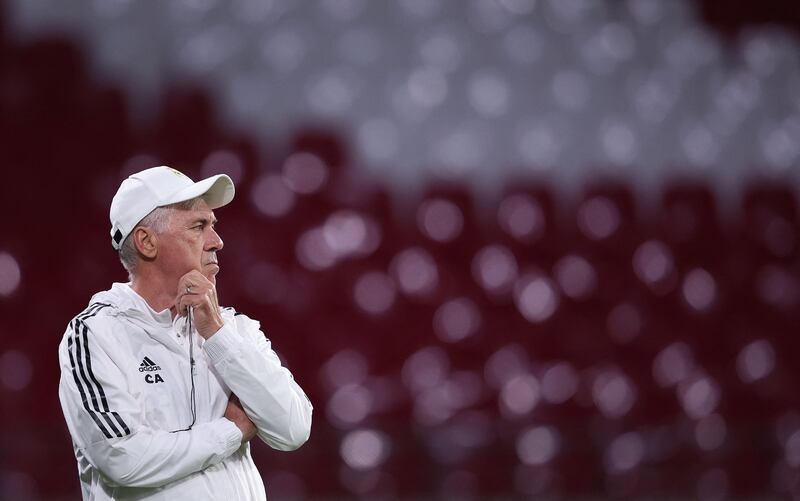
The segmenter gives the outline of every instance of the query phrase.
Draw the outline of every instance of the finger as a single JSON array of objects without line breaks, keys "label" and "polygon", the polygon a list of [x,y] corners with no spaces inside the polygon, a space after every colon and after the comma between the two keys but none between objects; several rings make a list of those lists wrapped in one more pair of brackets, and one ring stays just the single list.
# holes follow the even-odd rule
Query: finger
[{"label": "finger", "polygon": [[182,295],[184,296],[179,296],[179,297],[176,303],[177,310],[181,316],[186,316],[187,314],[187,307],[190,303],[186,300],[186,295]]},{"label": "finger", "polygon": [[209,303],[213,306],[217,306],[217,297],[216,290],[212,283],[205,284],[193,285],[188,289],[178,293],[178,299],[184,296],[200,296],[208,299]]},{"label": "finger", "polygon": [[180,297],[178,303],[178,310],[184,316],[188,314],[187,306],[192,306],[195,310],[202,305],[204,301],[201,295],[193,293],[194,294],[185,294]]},{"label": "finger", "polygon": [[211,285],[210,281],[203,275],[199,271],[195,270],[192,270],[180,277],[178,282],[178,286],[179,290],[184,289],[188,286],[192,287],[200,285]]},{"label": "finger", "polygon": [[194,284],[202,285],[200,284],[206,285],[210,285],[211,282],[198,270],[192,270],[183,276]]},{"label": "finger", "polygon": [[185,295],[190,294],[197,291],[196,290],[198,286],[189,279],[181,279],[178,284],[176,293],[176,297],[179,298]]},{"label": "finger", "polygon": [[185,293],[179,296],[177,303],[178,305],[178,310],[181,314],[186,315],[188,306],[192,306],[196,310],[214,304],[209,291],[200,291],[194,292],[190,293]]},{"label": "finger", "polygon": [[[198,295],[193,286],[191,289],[188,287],[184,287],[183,289],[179,289],[175,302],[179,312],[185,313],[185,307],[187,304],[187,298]],[[189,292],[190,289],[193,292]]]},{"label": "finger", "polygon": [[185,294],[202,293],[213,287],[213,284],[200,274],[196,275],[197,272],[192,272],[188,273],[179,279],[178,286],[176,293],[176,298],[179,298]]}]

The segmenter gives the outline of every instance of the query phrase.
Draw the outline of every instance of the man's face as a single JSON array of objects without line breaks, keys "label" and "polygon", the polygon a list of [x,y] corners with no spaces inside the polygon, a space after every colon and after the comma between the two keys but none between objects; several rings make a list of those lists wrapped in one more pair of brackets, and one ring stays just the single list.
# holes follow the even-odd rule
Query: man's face
[{"label": "man's face", "polygon": [[213,211],[208,207],[205,201],[201,201],[193,210],[172,210],[167,230],[158,235],[159,259],[161,263],[161,268],[166,274],[174,276],[176,280],[193,269],[198,270],[213,283],[217,283],[215,277],[219,270],[216,254],[223,246],[223,242],[214,228],[216,221]]}]

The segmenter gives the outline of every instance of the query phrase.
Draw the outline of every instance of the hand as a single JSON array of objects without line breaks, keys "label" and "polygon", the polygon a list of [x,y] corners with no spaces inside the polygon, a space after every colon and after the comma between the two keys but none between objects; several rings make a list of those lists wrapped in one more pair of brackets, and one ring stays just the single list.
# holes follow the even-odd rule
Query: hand
[{"label": "hand", "polygon": [[205,339],[209,338],[223,326],[224,322],[220,314],[215,285],[197,270],[193,270],[179,278],[177,295],[175,304],[179,314],[187,315],[187,307],[191,305],[193,309],[193,321],[198,333]]},{"label": "hand", "polygon": [[224,417],[231,421],[239,428],[242,433],[242,444],[248,442],[255,437],[257,429],[245,412],[238,398],[235,394],[231,393],[224,415]]}]

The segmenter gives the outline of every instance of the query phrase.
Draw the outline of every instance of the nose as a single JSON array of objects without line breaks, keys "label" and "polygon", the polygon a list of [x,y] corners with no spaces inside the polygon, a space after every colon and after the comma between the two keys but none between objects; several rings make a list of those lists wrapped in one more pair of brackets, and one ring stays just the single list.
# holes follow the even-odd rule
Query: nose
[{"label": "nose", "polygon": [[224,242],[216,231],[212,228],[210,228],[210,232],[206,242],[206,251],[215,252],[221,250],[224,246]]}]

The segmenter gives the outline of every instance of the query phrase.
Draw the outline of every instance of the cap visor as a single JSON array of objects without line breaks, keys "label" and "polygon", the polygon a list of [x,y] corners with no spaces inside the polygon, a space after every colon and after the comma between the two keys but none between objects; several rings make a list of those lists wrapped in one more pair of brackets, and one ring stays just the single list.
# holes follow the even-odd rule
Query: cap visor
[{"label": "cap visor", "polygon": [[226,174],[219,174],[197,182],[177,192],[170,200],[165,202],[164,205],[182,202],[197,197],[202,197],[206,202],[210,209],[215,209],[223,206],[227,204],[234,198],[235,190],[232,180]]}]

